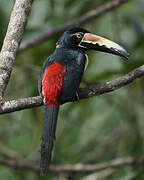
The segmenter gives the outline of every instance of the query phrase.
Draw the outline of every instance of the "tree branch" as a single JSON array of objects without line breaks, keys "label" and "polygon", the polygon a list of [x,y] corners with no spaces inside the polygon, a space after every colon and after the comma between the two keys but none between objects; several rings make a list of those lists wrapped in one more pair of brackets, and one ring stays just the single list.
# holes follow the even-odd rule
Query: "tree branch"
[{"label": "tree branch", "polygon": [[12,68],[16,55],[19,45],[20,41],[21,41],[28,15],[30,11],[32,5],[32,1],[34,0],[20,0],[22,1],[16,0],[11,16],[7,31],[3,44],[2,49],[0,55],[0,94],[1,98],[3,96],[11,74]]},{"label": "tree branch", "polygon": [[0,114],[3,114],[12,112],[21,110],[30,108],[40,106],[43,104],[42,100],[43,99],[39,96],[35,97],[23,98],[22,99],[16,100],[7,101],[3,103],[0,107]]},{"label": "tree branch", "polygon": [[[103,83],[95,84],[88,86],[90,87],[84,88],[80,88],[78,92],[79,98],[80,99],[88,98],[89,97],[96,96],[113,91],[128,84],[129,84],[138,78],[139,78],[144,75],[144,65],[143,65],[138,68],[137,68],[125,75],[121,77],[111,81]],[[17,100],[8,101],[4,103],[4,104],[0,106],[0,114],[8,113],[16,111],[34,107],[40,106],[43,104],[40,96],[36,96],[38,97],[33,97],[25,98]],[[76,96],[74,99],[69,99],[69,101],[77,101],[77,100]]]},{"label": "tree branch", "polygon": [[63,25],[53,29],[50,31],[43,34],[38,37],[34,38],[22,43],[20,46],[19,52],[21,52],[29,48],[39,44],[42,42],[47,40],[51,38],[55,35],[63,32],[68,28],[72,26],[75,26],[83,24],[100,16],[107,12],[112,11],[112,10],[117,8],[124,3],[128,2],[128,0],[113,0],[112,2],[105,4],[99,7],[88,12],[84,15],[79,18],[75,19],[77,20],[70,21],[67,23]]},{"label": "tree branch", "polygon": [[[104,163],[100,163],[95,165],[81,164],[72,165],[56,166],[51,166],[49,170],[49,172],[54,173],[89,173],[102,171],[106,169],[111,168],[115,169],[124,166],[126,166],[134,164],[138,163],[137,164],[139,165],[144,163],[144,159],[143,158],[139,159],[137,159],[133,157],[127,157],[123,158],[118,158],[114,160]],[[27,161],[19,160],[20,159],[11,158],[8,156],[4,156],[0,158],[0,164],[6,166],[16,169],[23,170],[28,170],[38,172],[40,172],[40,170],[39,166],[33,165],[37,163]]]}]

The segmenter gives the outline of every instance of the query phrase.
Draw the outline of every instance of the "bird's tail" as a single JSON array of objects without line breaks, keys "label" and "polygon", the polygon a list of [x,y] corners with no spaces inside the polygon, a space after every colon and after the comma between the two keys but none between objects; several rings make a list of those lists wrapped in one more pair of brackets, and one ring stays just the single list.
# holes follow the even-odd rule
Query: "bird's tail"
[{"label": "bird's tail", "polygon": [[52,153],[55,137],[56,126],[57,122],[57,118],[59,110],[59,106],[45,106],[44,120],[44,124],[42,136],[41,151],[41,155],[40,166],[42,175],[45,175],[47,172],[51,159]]}]

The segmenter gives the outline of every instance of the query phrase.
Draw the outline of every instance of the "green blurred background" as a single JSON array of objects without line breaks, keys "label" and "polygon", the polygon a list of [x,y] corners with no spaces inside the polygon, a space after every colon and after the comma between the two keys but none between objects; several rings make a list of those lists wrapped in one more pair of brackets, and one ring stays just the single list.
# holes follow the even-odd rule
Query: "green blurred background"
[{"label": "green blurred background", "polygon": [[[52,165],[58,165],[84,163],[96,164],[106,162],[118,158],[123,158],[131,156],[138,157],[143,157],[144,141],[144,78],[140,78],[129,85],[110,93],[73,103],[69,103],[62,106],[59,116],[57,128],[57,134]],[[130,55],[129,61],[125,61],[121,58],[113,55],[95,52],[88,53],[90,59],[88,68],[84,76],[84,80],[93,83],[103,82],[111,80],[121,76],[144,63],[144,0],[133,0],[121,6],[117,9],[103,15],[96,19],[89,22],[82,26],[94,33],[108,38],[122,45],[129,51]],[[8,154],[13,157],[36,162],[35,164],[39,165],[39,155],[40,142],[43,120],[43,106],[37,108],[29,109],[0,116],[0,154]],[[80,1],[74,0],[35,0],[32,9],[24,35],[23,41],[33,38],[65,23],[72,19],[76,19],[90,10],[111,1],[107,0],[84,0]],[[59,35],[56,36],[41,44],[25,51],[18,55],[15,63],[5,96],[5,100],[9,100],[38,95],[37,82],[40,70],[44,60],[53,52]],[[134,166],[124,166],[113,170],[105,170],[106,175],[102,178],[103,172],[98,172],[99,180],[144,180],[144,172],[140,167]],[[29,171],[20,171],[4,166],[0,166],[0,179],[3,180],[32,180],[59,179],[51,174],[45,177],[40,177],[39,174]],[[5,35],[11,11],[15,0],[0,0],[0,47]],[[76,180],[82,179],[89,174],[85,174],[78,173],[72,178]]]}]

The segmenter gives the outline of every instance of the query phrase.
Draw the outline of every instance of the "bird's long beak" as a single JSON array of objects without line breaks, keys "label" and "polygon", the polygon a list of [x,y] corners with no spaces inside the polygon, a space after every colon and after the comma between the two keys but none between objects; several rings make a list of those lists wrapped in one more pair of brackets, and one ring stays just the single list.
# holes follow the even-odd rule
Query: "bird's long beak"
[{"label": "bird's long beak", "polygon": [[85,34],[79,45],[81,47],[88,48],[86,49],[91,49],[104,52],[113,54],[124,57],[124,58],[128,59],[129,54],[128,53],[124,48],[114,42],[111,41],[105,38],[89,33],[85,33]]}]

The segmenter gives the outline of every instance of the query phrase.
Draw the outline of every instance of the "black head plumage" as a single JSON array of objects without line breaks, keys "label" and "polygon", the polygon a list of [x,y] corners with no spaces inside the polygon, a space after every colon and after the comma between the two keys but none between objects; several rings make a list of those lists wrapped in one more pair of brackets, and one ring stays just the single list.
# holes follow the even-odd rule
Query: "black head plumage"
[{"label": "black head plumage", "polygon": [[82,49],[79,47],[78,46],[78,45],[83,37],[85,33],[89,33],[90,32],[86,30],[86,29],[78,27],[73,27],[64,32],[58,41],[58,44],[64,48],[78,49]]}]

